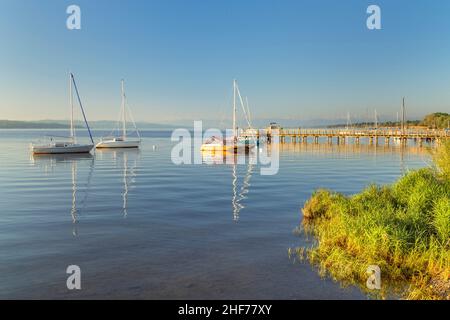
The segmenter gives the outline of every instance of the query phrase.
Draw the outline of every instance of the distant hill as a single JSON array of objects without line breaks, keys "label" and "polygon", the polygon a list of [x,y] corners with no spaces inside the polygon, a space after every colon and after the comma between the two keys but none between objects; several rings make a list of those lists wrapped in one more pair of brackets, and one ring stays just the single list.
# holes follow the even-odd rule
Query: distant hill
[{"label": "distant hill", "polygon": [[70,125],[63,123],[54,122],[38,121],[18,121],[4,120],[0,120],[0,129],[68,129]]},{"label": "distant hill", "polygon": [[[51,120],[29,121],[0,120],[0,129],[69,129],[69,122],[64,120]],[[105,121],[90,121],[89,124],[92,129],[105,130],[109,130],[117,128],[117,121]],[[173,129],[179,126],[177,126],[166,124],[158,124],[152,123],[140,122],[136,124],[138,128],[143,130],[154,129]],[[80,121],[75,121],[75,128],[84,128],[84,122]]]},{"label": "distant hill", "polygon": [[[121,124],[120,124],[116,121],[102,120],[98,120],[100,121],[89,121],[89,124],[92,129],[105,130],[111,130],[117,128],[121,128]],[[173,129],[178,127],[178,126],[167,124],[163,124],[143,122],[137,122],[136,125],[138,129],[143,130],[153,130],[157,129],[161,130],[166,129]],[[84,123],[80,121],[76,123],[80,125],[80,126],[84,127]],[[131,129],[132,128],[132,124],[128,123],[127,127]]]}]

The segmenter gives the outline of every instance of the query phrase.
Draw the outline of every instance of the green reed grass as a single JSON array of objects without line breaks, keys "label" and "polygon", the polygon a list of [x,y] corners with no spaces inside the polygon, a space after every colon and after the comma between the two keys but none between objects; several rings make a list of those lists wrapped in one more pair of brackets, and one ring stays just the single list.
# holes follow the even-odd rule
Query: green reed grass
[{"label": "green reed grass", "polygon": [[450,299],[450,146],[450,141],[442,145],[433,155],[435,167],[409,172],[392,185],[386,186],[371,185],[360,193],[349,197],[327,190],[317,190],[305,204],[303,210],[303,228],[317,238],[318,245],[308,251],[309,260],[319,267],[319,272],[323,275],[328,275],[344,283],[359,284],[363,289],[368,276],[366,272],[369,265],[378,265],[382,272],[382,290],[375,294],[383,298],[393,291],[407,299]]}]

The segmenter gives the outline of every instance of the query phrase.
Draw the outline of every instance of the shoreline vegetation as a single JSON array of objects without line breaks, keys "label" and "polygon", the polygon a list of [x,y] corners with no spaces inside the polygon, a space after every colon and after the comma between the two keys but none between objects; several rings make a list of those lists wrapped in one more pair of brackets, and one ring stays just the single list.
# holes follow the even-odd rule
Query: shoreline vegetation
[{"label": "shoreline vegetation", "polygon": [[[303,214],[302,229],[305,233],[313,236],[315,240],[313,248],[298,248],[294,251],[301,260],[307,258],[311,264],[317,267],[322,276],[328,275],[346,285],[357,285],[365,292],[378,298],[388,298],[394,296],[404,299],[450,299],[450,141],[445,141],[437,150],[433,151],[433,166],[409,172],[391,185],[380,186],[371,184],[360,193],[349,196],[328,190],[317,190],[305,204],[302,210]],[[368,290],[365,285],[368,278],[367,269],[369,265],[378,265],[381,270],[381,290]]]},{"label": "shoreline vegetation", "polygon": [[[445,129],[450,128],[450,114],[447,113],[437,112],[425,116],[423,120],[407,120],[406,125],[410,127],[421,127],[431,129]],[[391,121],[387,121],[385,122],[381,122],[376,125],[380,128],[385,128],[400,127],[402,122]],[[374,127],[374,122],[358,122],[350,125],[354,128]],[[329,128],[341,128],[349,126],[348,124],[337,124],[326,126]]]}]

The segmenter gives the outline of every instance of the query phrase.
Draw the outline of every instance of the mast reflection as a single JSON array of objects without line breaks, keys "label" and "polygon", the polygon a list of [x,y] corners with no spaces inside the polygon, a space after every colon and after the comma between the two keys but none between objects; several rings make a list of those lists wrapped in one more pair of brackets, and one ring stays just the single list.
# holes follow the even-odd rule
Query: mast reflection
[{"label": "mast reflection", "polygon": [[[242,200],[246,199],[250,188],[250,182],[256,162],[257,153],[255,151],[243,153],[213,152],[208,151],[206,152],[202,152],[202,160],[204,164],[215,165],[231,165],[232,181],[232,196],[231,200],[233,221],[237,222],[239,219],[240,211],[245,208]],[[246,171],[241,184],[239,182],[238,165],[246,165]]]},{"label": "mast reflection", "polygon": [[117,166],[122,169],[122,176],[123,190],[121,194],[122,200],[122,214],[125,219],[128,215],[128,199],[129,193],[135,183],[137,174],[136,173],[136,169],[138,165],[138,161],[140,157],[140,150],[138,149],[125,148],[121,149],[116,148],[114,149],[98,149],[97,151],[101,157],[107,155],[111,155]]},{"label": "mast reflection", "polygon": [[[70,214],[73,226],[72,231],[73,236],[78,237],[78,224],[80,212],[85,209],[89,192],[94,166],[94,157],[90,154],[44,154],[40,155],[32,155],[31,160],[32,164],[42,166],[46,173],[53,173],[56,168],[60,166],[63,167],[70,164],[71,170],[71,181],[72,185],[71,190],[71,205]],[[84,195],[80,202],[77,199],[78,189],[77,181],[78,173],[78,163],[81,161],[87,161],[90,160],[86,187],[84,191]],[[82,209],[76,208],[79,203],[82,205]]]}]

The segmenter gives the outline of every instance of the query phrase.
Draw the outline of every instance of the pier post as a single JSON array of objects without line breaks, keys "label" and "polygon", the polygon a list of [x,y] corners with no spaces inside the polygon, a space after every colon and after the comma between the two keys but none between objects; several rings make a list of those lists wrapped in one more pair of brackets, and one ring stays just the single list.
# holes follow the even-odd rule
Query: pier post
[{"label": "pier post", "polygon": [[438,138],[436,138],[435,141],[436,146],[440,146],[441,144],[441,140]]},{"label": "pier post", "polygon": [[405,146],[407,145],[407,138],[405,137],[404,136],[401,140],[402,145]]}]

